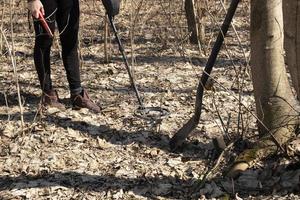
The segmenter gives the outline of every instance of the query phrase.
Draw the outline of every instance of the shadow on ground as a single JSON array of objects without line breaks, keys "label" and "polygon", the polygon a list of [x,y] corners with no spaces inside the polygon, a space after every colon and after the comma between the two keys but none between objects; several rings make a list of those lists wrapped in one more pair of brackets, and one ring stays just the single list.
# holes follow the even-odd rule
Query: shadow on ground
[{"label": "shadow on ground", "polygon": [[[101,193],[113,190],[116,191],[132,191],[134,194],[149,198],[156,198],[160,197],[182,199],[198,199],[200,195],[204,195],[209,198],[219,197],[228,195],[234,198],[237,193],[242,197],[247,199],[250,195],[256,199],[261,199],[265,196],[276,196],[277,198],[284,197],[289,194],[299,194],[299,177],[300,173],[299,162],[294,166],[285,166],[282,171],[276,173],[268,168],[261,170],[249,170],[240,175],[241,176],[234,180],[218,176],[214,179],[204,185],[200,188],[199,180],[193,179],[189,179],[183,180],[179,178],[166,176],[152,177],[117,177],[113,175],[92,175],[84,173],[72,172],[61,172],[57,171],[51,172],[45,172],[40,175],[21,175],[17,177],[4,176],[0,177],[0,191],[17,189],[44,188],[56,186],[60,186],[68,188],[72,188],[84,192],[92,191]],[[296,198],[287,198],[290,199],[298,199]]]},{"label": "shadow on ground", "polygon": [[[49,115],[45,118],[41,119],[40,123],[44,123],[53,124],[66,130],[70,129],[78,131],[88,137],[95,139],[99,138],[104,140],[112,144],[117,145],[129,145],[133,143],[136,143],[147,146],[151,148],[157,148],[162,150],[166,152],[180,154],[183,160],[187,161],[196,160],[201,160],[206,159],[204,152],[211,147],[211,143],[203,143],[199,141],[190,141],[183,144],[182,148],[175,152],[171,152],[169,145],[170,137],[167,135],[147,130],[142,124],[138,127],[134,127],[139,130],[130,132],[122,129],[118,130],[105,125],[96,126],[85,121],[79,121],[73,120],[69,117],[62,118],[54,114],[53,115]],[[27,122],[32,123],[36,115],[36,112],[25,112],[24,115],[24,120]],[[20,120],[19,114],[10,116],[10,120],[14,120],[16,121]],[[3,114],[0,114],[0,120],[7,120],[7,115]]]},{"label": "shadow on ground", "polygon": [[178,178],[164,176],[158,177],[150,177],[126,178],[117,177],[110,175],[97,175],[83,174],[75,172],[52,172],[49,174],[39,175],[37,176],[23,175],[16,177],[10,177],[4,176],[0,177],[0,190],[24,189],[37,188],[43,188],[57,186],[61,186],[78,190],[85,192],[90,191],[100,192],[112,190],[118,190],[122,189],[125,191],[131,191],[138,195],[151,198],[155,198],[161,196],[168,198],[175,198],[184,197],[188,199],[192,194],[191,187],[195,180],[182,180]]}]

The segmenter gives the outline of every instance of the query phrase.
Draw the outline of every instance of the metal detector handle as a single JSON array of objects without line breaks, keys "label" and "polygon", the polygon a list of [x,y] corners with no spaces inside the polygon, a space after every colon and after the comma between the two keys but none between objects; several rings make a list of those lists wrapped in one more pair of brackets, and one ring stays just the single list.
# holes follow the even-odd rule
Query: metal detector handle
[{"label": "metal detector handle", "polygon": [[117,40],[118,46],[123,58],[123,60],[125,64],[130,80],[132,86],[136,94],[136,96],[138,100],[139,104],[142,110],[143,109],[145,108],[141,98],[138,90],[132,75],[127,58],[125,54],[125,52],[122,44],[120,39],[118,35],[118,32],[115,25],[113,21],[113,17],[112,17],[108,15],[109,20],[114,33]]}]

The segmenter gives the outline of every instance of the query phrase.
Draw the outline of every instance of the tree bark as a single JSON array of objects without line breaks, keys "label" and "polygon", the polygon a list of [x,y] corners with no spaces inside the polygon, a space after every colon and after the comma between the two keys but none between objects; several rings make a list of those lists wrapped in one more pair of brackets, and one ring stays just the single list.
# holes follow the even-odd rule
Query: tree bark
[{"label": "tree bark", "polygon": [[188,28],[189,33],[191,33],[190,38],[190,42],[193,44],[198,44],[198,29],[196,17],[196,12],[195,7],[194,0],[185,0],[185,11],[187,20]]},{"label": "tree bark", "polygon": [[196,2],[197,12],[197,18],[198,38],[202,46],[205,42],[205,29],[206,13],[205,9],[204,4],[201,0],[197,0]]},{"label": "tree bark", "polygon": [[170,141],[170,146],[172,150],[176,150],[177,148],[181,146],[184,141],[188,136],[197,126],[199,122],[201,115],[203,96],[204,92],[204,88],[207,84],[208,79],[209,81],[209,76],[212,71],[218,55],[220,51],[224,41],[224,37],[226,36],[228,30],[234,16],[240,0],[232,0],[229,8],[220,30],[217,38],[207,62],[200,80],[197,88],[197,92],[195,106],[195,111],[193,117],[177,131]]},{"label": "tree bark", "polygon": [[234,165],[228,175],[233,176],[253,165],[258,160],[265,158],[270,155],[277,152],[278,148],[287,142],[290,138],[294,136],[295,126],[298,122],[297,117],[298,113],[296,112],[297,102],[293,94],[289,84],[284,61],[283,38],[283,23],[282,0],[270,0],[266,1],[256,0],[251,0],[251,69],[252,73],[257,115],[259,119],[262,123],[258,123],[259,131],[262,136],[252,149],[248,149],[239,155]]},{"label": "tree bark", "polygon": [[299,100],[300,96],[300,34],[300,2],[296,1],[284,0],[283,3],[283,9],[284,23],[285,31],[284,29],[285,39],[286,61],[289,70],[292,78],[293,85],[296,91]]}]

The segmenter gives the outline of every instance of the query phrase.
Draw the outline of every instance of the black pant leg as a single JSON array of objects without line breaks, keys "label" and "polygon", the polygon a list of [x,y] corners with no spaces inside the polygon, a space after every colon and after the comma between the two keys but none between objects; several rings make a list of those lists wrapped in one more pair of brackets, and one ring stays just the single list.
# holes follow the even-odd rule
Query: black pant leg
[{"label": "black pant leg", "polygon": [[81,88],[80,71],[79,67],[78,44],[79,19],[79,0],[58,0],[58,11],[56,17],[58,28],[60,33],[60,37],[62,48],[62,54],[64,66],[66,71],[70,89],[72,93],[76,92],[76,89]]},{"label": "black pant leg", "polygon": [[[46,31],[37,19],[34,19],[34,26],[36,38],[35,37],[34,56],[34,61],[40,83],[40,85],[43,91],[48,91],[52,89],[51,73],[50,64],[50,52],[53,40],[53,39],[49,37]],[[45,13],[45,18],[48,24],[53,33],[55,30],[55,17],[57,9],[57,5],[56,0],[41,0],[42,3],[44,7]]]}]

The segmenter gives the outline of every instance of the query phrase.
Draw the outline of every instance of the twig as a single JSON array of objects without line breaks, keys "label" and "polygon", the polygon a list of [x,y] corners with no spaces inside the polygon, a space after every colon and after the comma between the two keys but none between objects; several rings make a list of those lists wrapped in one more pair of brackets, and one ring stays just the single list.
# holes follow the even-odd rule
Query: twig
[{"label": "twig", "polygon": [[13,16],[14,4],[13,0],[10,0],[10,15],[11,41],[11,48],[5,35],[3,31],[3,29],[0,29],[2,36],[5,42],[8,49],[8,52],[11,59],[12,67],[13,65],[14,76],[16,84],[17,93],[18,97],[18,101],[20,110],[21,126],[22,130],[24,129],[24,123],[23,110],[21,97],[19,84],[18,75],[16,64],[14,49],[14,41],[13,22]]},{"label": "twig", "polygon": [[[222,118],[219,110],[217,104],[216,106],[215,96],[213,92],[213,100],[212,102],[215,108],[215,110],[219,119],[221,123],[223,132],[224,132],[223,135],[227,137],[228,140],[230,138],[228,134],[228,126],[226,127],[224,122]],[[228,122],[227,123],[228,125]]]},{"label": "twig", "polygon": [[14,70],[14,74],[16,83],[18,99],[20,111],[21,125],[22,131],[24,128],[24,122],[23,109],[21,97],[19,82],[18,77],[18,73],[16,65],[15,53],[14,46],[14,40],[13,23],[13,18],[14,4],[14,0],[10,0],[10,17],[11,35],[11,55],[12,63]]},{"label": "twig", "polygon": [[[3,0],[2,4],[3,3],[2,7],[1,16],[1,24],[0,29],[2,30],[3,29],[4,21],[4,16],[5,4]],[[0,55],[2,55],[3,49],[3,37],[1,33],[0,38]]]},{"label": "twig", "polygon": [[6,120],[9,121],[10,120],[9,107],[9,106],[6,93],[4,92],[2,92],[4,97],[6,106],[8,119]]},{"label": "twig", "polygon": [[104,17],[104,61],[105,63],[109,63],[109,59],[110,61],[109,57],[108,48],[109,48],[108,41],[109,32],[108,19],[106,15]]},{"label": "twig", "polygon": [[210,175],[214,173],[219,167],[224,157],[224,154],[239,140],[237,140],[231,143],[222,151],[218,157],[218,158],[215,163],[214,163],[212,168],[208,169],[203,177],[200,181],[199,185],[197,185],[197,188],[202,188],[207,180],[209,179]]},{"label": "twig", "polygon": [[[268,127],[263,123],[264,122],[260,120],[258,116],[251,111],[247,106],[240,102],[241,106],[243,106],[247,111],[248,112],[259,122],[257,123],[260,123],[270,135],[274,141],[278,148],[280,148],[280,149],[284,154],[285,152],[285,150],[284,149],[279,142],[275,137],[273,133],[272,134],[269,128],[268,130]],[[230,93],[233,93],[225,87],[220,83],[218,81],[214,80],[217,84],[225,90]],[[235,100],[239,101],[238,97],[237,99],[233,94],[232,96]],[[205,72],[209,77],[210,75]],[[210,78],[212,78],[211,76]]]},{"label": "twig", "polygon": [[[240,125],[240,123],[242,127],[241,130],[241,135],[243,135],[244,130],[242,118],[241,107],[240,102],[242,101],[242,97],[241,95],[243,86],[245,85],[245,78],[247,70],[248,69],[250,65],[248,57],[246,56],[246,52],[242,45],[242,43],[239,35],[235,27],[234,23],[231,24],[231,25],[235,35],[236,35],[237,40],[239,45],[242,50],[245,61],[245,66],[242,71],[242,68],[240,68],[240,72],[237,74],[237,78],[239,95],[239,100],[238,125],[237,124],[238,133],[239,135]],[[226,13],[226,9],[223,1],[221,0],[220,1],[224,12],[225,11]],[[241,74],[241,83],[240,85],[240,80],[239,78]]]}]

